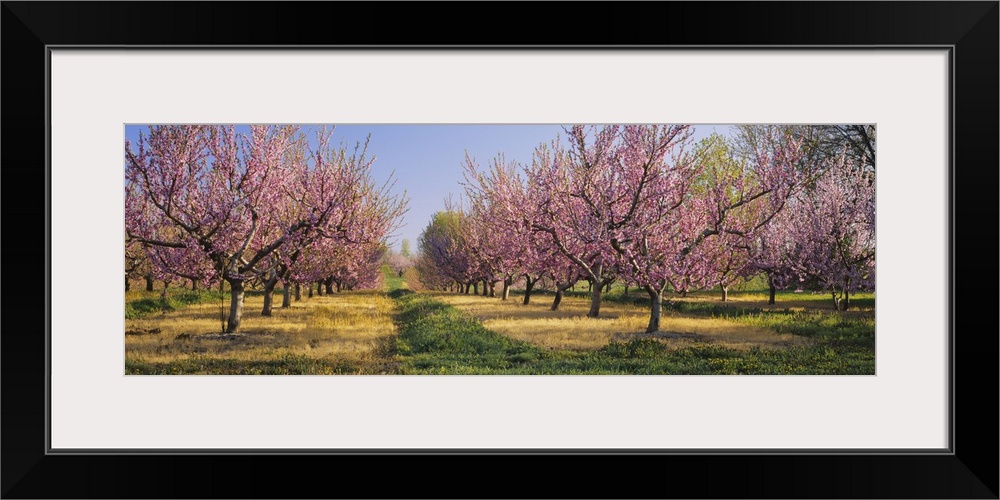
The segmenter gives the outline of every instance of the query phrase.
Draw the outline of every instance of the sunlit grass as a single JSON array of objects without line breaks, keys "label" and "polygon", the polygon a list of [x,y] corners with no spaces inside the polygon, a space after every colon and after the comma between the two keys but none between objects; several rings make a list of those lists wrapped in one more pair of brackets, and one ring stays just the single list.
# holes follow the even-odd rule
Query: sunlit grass
[{"label": "sunlit grass", "polygon": [[601,318],[586,318],[590,300],[581,291],[564,297],[559,311],[550,311],[552,294],[535,294],[530,305],[521,304],[521,294],[513,293],[507,302],[487,297],[439,292],[414,293],[406,290],[410,276],[395,277],[388,273],[383,291],[348,292],[295,300],[290,308],[280,309],[281,290],[276,290],[273,317],[261,317],[262,298],[259,291],[248,293],[240,332],[234,336],[221,333],[230,300],[216,291],[169,289],[167,310],[161,313],[160,292],[130,291],[125,302],[132,305],[132,316],[125,321],[126,372],[132,374],[874,374],[874,311],[863,306],[866,299],[874,306],[874,296],[858,296],[859,309],[838,313],[817,295],[781,294],[776,305],[768,307],[766,292],[734,292],[724,304],[713,293],[702,293],[683,298],[667,296],[659,333],[647,334],[648,298],[633,289],[626,298],[612,292],[602,304]]},{"label": "sunlit grass", "polygon": [[[132,290],[125,292],[125,318],[134,319],[176,310],[194,304],[218,302],[222,297],[222,292],[202,289],[198,290],[175,287],[170,287],[165,292],[162,288],[153,291],[139,290]],[[252,291],[249,295],[255,295]]]},{"label": "sunlit grass", "polygon": [[482,321],[486,328],[515,339],[550,349],[583,350],[599,349],[614,341],[628,341],[641,338],[654,338],[662,341],[671,350],[705,343],[738,350],[747,350],[754,347],[771,349],[805,345],[810,342],[808,338],[774,331],[761,324],[756,325],[725,318],[688,316],[668,310],[663,313],[659,333],[645,334],[650,309],[636,304],[608,301],[602,303],[600,318],[588,318],[589,300],[578,297],[564,297],[558,311],[549,311],[551,297],[537,297],[528,305],[522,304],[520,295],[513,295],[506,301],[485,297],[434,292],[433,297],[448,303]]},{"label": "sunlit grass", "polygon": [[402,277],[393,271],[389,265],[383,265],[382,270],[384,278],[384,289],[390,292],[394,290],[409,288],[405,275]]},{"label": "sunlit grass", "polygon": [[[813,309],[834,311],[833,301],[830,293],[805,291],[777,290],[775,304],[768,304],[769,294],[768,290],[751,289],[743,291],[730,290],[727,302],[721,301],[721,290],[707,290],[690,293],[683,297],[669,292],[664,293],[664,301],[697,304],[714,304],[771,310],[800,310]],[[623,287],[612,285],[612,291],[604,294],[604,300],[611,302],[625,302],[645,305],[649,299],[645,291],[631,287],[626,295]],[[862,292],[850,295],[850,313],[871,312],[875,310],[875,294],[871,292]],[[567,292],[567,296],[582,298],[588,298],[589,294],[585,287],[579,287],[575,290]],[[551,301],[551,294],[546,298],[541,299]]]},{"label": "sunlit grass", "polygon": [[[758,307],[765,310],[778,310],[782,309],[799,310],[811,309],[826,310],[834,310],[833,299],[829,293],[804,291],[800,292],[784,290],[776,292],[775,304],[767,304],[769,298],[767,290],[749,290],[747,291],[730,291],[728,295],[728,301],[741,307]],[[875,294],[871,292],[860,292],[850,296],[850,312],[872,312],[875,307]],[[670,298],[676,301],[702,302],[723,304],[720,291],[700,291],[683,298],[675,296]]]},{"label": "sunlit grass", "polygon": [[[386,373],[394,370],[394,359],[384,351],[387,341],[396,331],[391,317],[395,303],[380,292],[346,292],[332,295],[317,296],[292,303],[292,307],[284,309],[275,306],[271,318],[260,315],[263,297],[251,296],[246,298],[240,332],[234,335],[221,334],[229,302],[191,305],[175,311],[125,321],[126,371],[130,373]],[[275,298],[280,305],[280,289]]]},{"label": "sunlit grass", "polygon": [[[586,306],[577,305],[580,314],[569,307],[550,321],[562,321],[561,329],[576,328],[583,340],[559,339],[554,343],[551,335],[538,338],[518,332],[517,327],[539,320],[539,311],[488,298],[439,293],[416,293],[400,290],[389,294],[399,302],[397,349],[402,374],[698,374],[752,374],[756,375],[797,374],[874,374],[874,324],[868,320],[859,320],[833,313],[780,311],[764,312],[741,309],[724,318],[686,317],[671,311],[669,318],[675,326],[701,327],[702,333],[662,332],[656,334],[628,333],[608,338],[610,332],[631,320],[633,310],[609,308],[607,319],[582,318]],[[505,332],[485,325],[503,326],[509,320],[511,331]],[[773,342],[775,338],[790,340],[787,346]],[[525,317],[520,319],[514,314],[519,306]]]}]

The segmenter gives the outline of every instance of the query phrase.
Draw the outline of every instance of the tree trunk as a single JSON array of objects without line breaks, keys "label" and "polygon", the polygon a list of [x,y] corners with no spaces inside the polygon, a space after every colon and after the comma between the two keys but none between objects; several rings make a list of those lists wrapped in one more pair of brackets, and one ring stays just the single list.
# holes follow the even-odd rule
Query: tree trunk
[{"label": "tree trunk", "polygon": [[323,296],[323,282],[322,280],[318,280],[316,284],[316,294],[319,296]]},{"label": "tree trunk", "polygon": [[125,290],[126,292],[130,291],[130,281],[128,277],[126,275],[125,280]]},{"label": "tree trunk", "polygon": [[489,292],[488,287],[489,289],[488,284],[485,278],[482,282],[483,289],[482,290],[482,296],[488,296]]},{"label": "tree trunk", "polygon": [[659,331],[662,312],[662,289],[658,290],[651,287],[645,287],[650,297],[650,317],[646,332],[647,333],[651,333]]},{"label": "tree trunk", "polygon": [[591,293],[591,305],[587,315],[587,317],[595,318],[599,317],[601,298],[601,294],[605,284],[599,280],[603,274],[603,263],[599,263],[592,268],[591,276],[587,279],[589,286],[589,290]]},{"label": "tree trunk", "polygon": [[226,333],[237,333],[239,329],[244,301],[244,285],[243,280],[231,279],[226,280],[230,284],[231,290],[231,305],[227,324]]},{"label": "tree trunk", "polygon": [[533,280],[528,276],[526,276],[526,281],[525,292],[523,300],[523,304],[527,305],[530,301],[530,298],[533,287],[539,278]]},{"label": "tree trunk", "polygon": [[291,288],[288,283],[283,283],[283,298],[281,308],[289,308],[291,304]]},{"label": "tree trunk", "polygon": [[479,294],[478,288],[478,284],[477,282],[472,284],[473,294],[473,295],[478,296]]},{"label": "tree trunk", "polygon": [[153,291],[154,287],[154,284],[153,279],[151,275],[147,274],[145,277],[146,285],[146,291]]},{"label": "tree trunk", "polygon": [[769,275],[768,277],[769,293],[769,297],[768,304],[771,305],[775,304],[776,288],[774,282],[773,277]]},{"label": "tree trunk", "polygon": [[727,302],[728,298],[728,286],[722,285],[720,285],[720,286],[722,293],[721,301],[723,302]]},{"label": "tree trunk", "polygon": [[609,281],[606,285],[605,289],[605,293],[610,293],[612,283],[610,282]]},{"label": "tree trunk", "polygon": [[[334,289],[333,287],[334,283],[334,279],[332,277],[326,279],[325,283],[325,293],[328,295],[334,293]],[[336,291],[340,293],[340,284],[338,281],[336,284]]]},{"label": "tree trunk", "polygon": [[489,296],[495,298],[496,296],[496,283],[494,282],[490,282],[489,285]]},{"label": "tree trunk", "polygon": [[471,285],[468,283],[467,282],[464,286],[464,294],[468,295],[469,294],[471,289]]},{"label": "tree trunk", "polygon": [[563,289],[557,286],[555,297],[551,306],[550,310],[554,311],[558,310],[560,304],[563,296]]},{"label": "tree trunk", "polygon": [[314,297],[313,296],[313,290],[312,285],[310,282],[308,289],[307,297],[310,298]]},{"label": "tree trunk", "polygon": [[264,282],[264,298],[262,312],[262,316],[272,316],[272,311],[273,295],[274,289],[278,280],[275,278],[271,278]]},{"label": "tree trunk", "polygon": [[300,301],[301,299],[301,291],[300,286],[297,282],[294,286],[294,300],[296,301]]},{"label": "tree trunk", "polygon": [[193,279],[191,279],[191,289],[194,290],[192,291],[197,290],[197,281]]},{"label": "tree trunk", "polygon": [[591,305],[587,317],[596,318],[599,316],[600,306],[601,302],[601,298],[603,286],[600,285],[596,286],[591,285]]},{"label": "tree trunk", "polygon": [[832,292],[833,299],[835,310],[840,311],[847,311],[849,306],[849,292],[845,289],[842,293],[842,297],[838,295],[837,291],[835,288]]},{"label": "tree trunk", "polygon": [[501,299],[503,302],[508,300],[511,282],[511,279],[508,278],[503,281]]}]

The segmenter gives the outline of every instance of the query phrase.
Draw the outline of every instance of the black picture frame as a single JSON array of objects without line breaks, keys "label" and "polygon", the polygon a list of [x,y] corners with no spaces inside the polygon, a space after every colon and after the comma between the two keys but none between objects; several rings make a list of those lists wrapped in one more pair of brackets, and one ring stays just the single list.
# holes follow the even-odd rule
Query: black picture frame
[{"label": "black picture frame", "polygon": [[[7,180],[5,261],[7,265],[5,333],[2,337],[2,494],[3,498],[378,497],[464,497],[919,498],[998,498],[997,312],[993,282],[997,275],[998,179],[1000,2],[887,2],[503,3],[338,3],[330,6],[311,2],[2,2],[2,8],[2,162]],[[48,205],[41,186],[47,186],[48,53],[51,47],[168,46],[260,47],[305,46],[487,47],[513,45],[522,47],[581,46],[614,50],[614,46],[647,47],[950,47],[952,78],[951,311],[952,315],[952,452],[935,454],[793,453],[722,454],[422,453],[354,455],[223,453],[53,455],[46,452],[48,301],[41,298],[42,280],[46,299],[59,281],[48,273]],[[361,471],[381,470],[387,479],[373,484],[359,479]],[[554,462],[576,472],[568,478],[553,467]],[[467,24],[454,24],[455,14],[468,17]]]}]

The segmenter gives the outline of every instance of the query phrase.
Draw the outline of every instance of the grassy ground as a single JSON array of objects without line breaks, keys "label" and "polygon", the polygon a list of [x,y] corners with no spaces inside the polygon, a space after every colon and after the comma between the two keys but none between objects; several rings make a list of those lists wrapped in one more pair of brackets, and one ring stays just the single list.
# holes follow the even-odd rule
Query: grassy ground
[{"label": "grassy ground", "polygon": [[292,303],[292,307],[285,309],[275,307],[271,318],[259,315],[264,299],[260,296],[247,296],[240,333],[231,335],[221,334],[220,303],[192,304],[180,310],[126,321],[126,373],[133,374],[374,374],[395,372],[393,358],[381,354],[396,331],[391,317],[395,303],[378,290],[319,296]]},{"label": "grassy ground", "polygon": [[[776,294],[776,304],[768,305],[768,289],[748,289],[735,291],[731,289],[727,297],[731,303],[721,303],[721,291],[717,290],[700,291],[691,293],[686,297],[665,293],[664,298],[666,305],[687,304],[691,306],[698,304],[718,305],[723,307],[732,306],[748,308],[759,308],[763,310],[825,310],[834,311],[833,301],[828,293],[811,292],[807,291],[797,293],[793,291],[779,290]],[[613,285],[610,293],[605,293],[603,300],[609,302],[631,303],[647,308],[649,299],[646,291],[630,288],[626,294],[623,287]],[[875,305],[874,293],[865,292],[850,296],[850,313],[870,313],[874,311]],[[590,294],[585,287],[577,287],[576,291],[567,291],[566,296],[590,299]],[[553,294],[542,292],[541,300],[547,300],[551,303]],[[533,301],[537,292],[532,294]]]},{"label": "grassy ground", "polygon": [[389,291],[400,289],[405,289],[409,287],[405,277],[400,277],[387,267],[382,270],[385,277],[385,288]]},{"label": "grassy ground", "polygon": [[[670,300],[665,307],[660,333],[645,334],[648,309],[646,294],[613,289],[602,306],[600,319],[585,318],[589,301],[584,290],[568,294],[557,312],[548,311],[552,295],[534,294],[530,305],[521,305],[521,296],[513,293],[509,300],[437,292],[415,293],[407,290],[409,277],[386,274],[386,291],[348,292],[302,299],[286,309],[275,307],[271,318],[259,315],[263,300],[259,292],[248,292],[240,334],[220,334],[228,299],[216,291],[169,289],[164,303],[159,292],[132,291],[126,294],[125,373],[137,374],[874,374],[874,297],[862,295],[853,303],[858,307],[846,313],[834,312],[823,295],[781,293],[775,306],[766,305],[766,294],[754,291],[730,292],[730,301],[722,304],[715,293],[707,292]],[[275,292],[276,303],[280,304],[281,289]]]},{"label": "grassy ground", "polygon": [[484,326],[506,336],[551,349],[587,350],[600,348],[612,341],[627,341],[643,338],[656,338],[672,349],[708,342],[717,346],[743,350],[751,348],[775,348],[809,344],[809,338],[786,333],[777,333],[765,327],[740,322],[732,318],[690,315],[668,310],[663,315],[660,332],[653,334],[644,333],[649,317],[649,305],[609,301],[602,304],[600,318],[586,318],[590,304],[589,299],[570,297],[564,299],[558,311],[550,311],[551,300],[541,296],[524,306],[521,294],[512,294],[508,301],[463,295],[439,293],[431,296],[452,305],[483,322]]},{"label": "grassy ground", "polygon": [[[874,329],[873,320],[843,316],[836,313],[783,311],[749,314],[736,310],[726,318],[694,318],[668,313],[663,324],[686,325],[696,332],[671,332],[654,336],[643,334],[633,309],[608,307],[608,318],[593,320],[576,316],[568,309],[583,308],[586,304],[563,304],[568,310],[553,319],[532,318],[539,312],[513,304],[500,304],[494,299],[441,294],[417,294],[400,291],[390,294],[399,302],[397,352],[401,357],[401,373],[464,374],[874,374]],[[520,309],[527,319],[522,328],[514,328]],[[578,342],[566,333],[575,331],[583,332]],[[748,339],[741,339],[739,331],[746,331]]]},{"label": "grassy ground", "polygon": [[[218,303],[222,297],[221,292],[206,290],[193,290],[181,288],[168,288],[165,295],[162,289],[151,291],[139,290],[133,290],[125,293],[125,319],[134,319],[146,317],[168,311],[175,311],[190,305],[208,303]],[[253,295],[260,295],[260,292],[249,292]]]}]

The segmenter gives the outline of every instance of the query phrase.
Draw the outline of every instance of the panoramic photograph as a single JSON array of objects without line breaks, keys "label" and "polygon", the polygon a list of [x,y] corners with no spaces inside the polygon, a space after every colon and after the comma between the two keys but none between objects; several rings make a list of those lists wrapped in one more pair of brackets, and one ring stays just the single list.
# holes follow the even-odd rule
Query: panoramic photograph
[{"label": "panoramic photograph", "polygon": [[128,375],[875,375],[875,287],[876,127],[871,124],[693,124],[413,125],[314,124],[128,124],[124,126],[124,372]]}]

